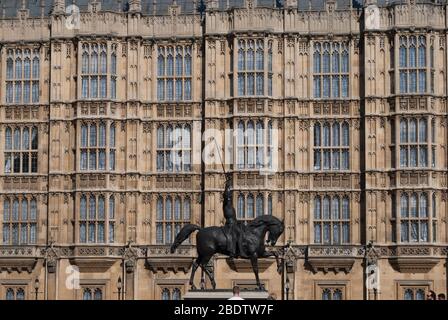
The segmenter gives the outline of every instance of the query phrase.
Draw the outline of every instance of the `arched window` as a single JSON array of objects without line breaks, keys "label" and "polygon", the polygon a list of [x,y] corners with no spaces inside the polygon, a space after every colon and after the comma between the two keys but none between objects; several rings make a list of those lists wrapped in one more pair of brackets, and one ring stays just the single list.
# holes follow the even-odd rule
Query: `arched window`
[{"label": "arched window", "polygon": [[[80,196],[79,227],[79,243],[113,243],[115,240],[115,204],[113,196],[107,197],[103,195],[95,195],[93,194],[89,196],[83,195]],[[108,198],[108,207],[106,207],[106,201]],[[108,232],[106,235],[106,226],[108,226]]]},{"label": "arched window", "polygon": [[176,197],[175,199],[174,206],[174,220],[181,220],[181,202],[180,197]]},{"label": "arched window", "polygon": [[247,198],[247,218],[249,219],[253,219],[254,217],[254,198],[252,194],[249,194]]},{"label": "arched window", "polygon": [[81,125],[81,138],[80,161],[80,170],[99,170],[104,171],[107,169],[106,154],[109,153],[109,163],[108,170],[115,170],[115,126],[112,122],[109,126],[109,137],[107,137],[107,123],[101,123],[97,126],[96,122],[89,125],[85,124]]},{"label": "arched window", "polygon": [[322,300],[331,300],[331,291],[328,289],[324,289],[322,292]]},{"label": "arched window", "polygon": [[100,73],[104,74],[107,73],[107,55],[105,50],[104,47],[100,55]]},{"label": "arched window", "polygon": [[24,78],[26,79],[30,79],[31,77],[31,61],[29,57],[26,57],[24,61]]},{"label": "arched window", "polygon": [[156,243],[161,244],[171,244],[183,225],[190,223],[191,215],[191,198],[188,196],[174,196],[174,204],[172,196],[168,196],[164,199],[161,195],[157,200],[156,207]]},{"label": "arched window", "polygon": [[258,193],[256,200],[256,217],[261,216],[265,214],[264,211],[264,200],[263,195],[259,194]]},{"label": "arched window", "polygon": [[102,290],[98,288],[96,290],[95,288],[94,295],[94,300],[102,300]]},{"label": "arched window", "polygon": [[404,296],[404,300],[413,300],[413,291],[410,289],[406,289],[408,290],[405,290]]},{"label": "arched window", "polygon": [[342,197],[342,201],[339,196],[334,196],[331,198],[327,196],[322,197],[317,195],[314,200],[314,243],[333,244],[346,244],[350,242],[350,231],[349,227],[350,225],[349,198],[346,196]]},{"label": "arched window", "polygon": [[83,300],[92,300],[92,293],[90,289],[84,289],[83,294]]},{"label": "arched window", "polygon": [[6,300],[15,300],[15,296],[14,291],[12,288],[8,288],[6,291]]},{"label": "arched window", "polygon": [[162,300],[170,300],[170,293],[169,289],[165,288],[162,291]]},{"label": "arched window", "polygon": [[82,55],[82,73],[84,74],[88,74],[89,72],[89,55],[88,51],[84,51]]},{"label": "arched window", "polygon": [[345,42],[317,42],[314,44],[313,63],[313,82],[314,98],[344,98],[348,97],[348,67],[349,63],[348,46]]},{"label": "arched window", "polygon": [[242,39],[238,41],[237,64],[238,73],[237,74],[238,96],[261,96],[266,94],[264,85],[266,76],[268,79],[268,95],[272,95],[272,46],[267,50],[268,60],[268,69],[265,68],[265,57],[264,40],[260,39],[253,40],[251,39]]},{"label": "arched window", "polygon": [[237,136],[237,165],[239,169],[243,169],[245,165],[245,145],[244,141],[245,126],[243,121],[240,121],[238,125]]},{"label": "arched window", "polygon": [[[422,118],[418,119],[413,118],[409,119],[400,119],[400,167],[428,167],[428,135],[427,118]],[[435,158],[435,155],[431,157]]]},{"label": "arched window", "polygon": [[418,289],[416,292],[416,300],[425,300],[425,291],[422,289]]},{"label": "arched window", "polygon": [[[426,79],[427,60],[426,55],[426,36],[413,36],[400,36],[399,59],[399,69],[400,89],[400,93],[426,93],[427,90]],[[430,66],[431,70],[434,66]]]},{"label": "arched window", "polygon": [[180,289],[176,288],[173,289],[172,300],[180,300],[181,298],[181,293]]},{"label": "arched window", "polygon": [[17,57],[15,61],[15,76],[16,80],[18,79],[22,79],[22,61],[21,57]]},{"label": "arched window", "polygon": [[99,196],[98,201],[98,205],[97,226],[98,237],[97,242],[100,243],[104,243],[105,241],[105,227],[104,222],[106,218],[105,213],[105,201],[104,196]]},{"label": "arched window", "polygon": [[238,194],[237,209],[238,219],[244,219],[246,218],[245,211],[245,204],[244,197],[241,193],[239,196]]},{"label": "arched window", "polygon": [[272,212],[273,205],[272,200],[272,196],[270,193],[268,196],[268,209],[267,213],[268,215],[272,215],[273,213],[272,214],[273,210]]},{"label": "arched window", "polygon": [[[99,98],[103,99],[107,98],[116,99],[116,83],[117,65],[116,46],[114,43],[111,47],[111,53],[109,51],[108,47],[105,43],[95,44],[82,44],[83,51],[81,61],[81,96],[83,99],[92,98]],[[108,78],[108,54],[110,53],[110,78]],[[110,90],[108,90],[108,79],[110,79]],[[110,93],[108,97],[108,92]]]},{"label": "arched window", "polygon": [[4,200],[3,207],[3,243],[8,245],[11,244],[15,245],[22,244],[20,245],[35,244],[36,242],[37,214],[37,207],[36,200],[33,198],[29,199],[23,196],[21,199],[15,198],[12,201],[12,210],[11,207],[11,200],[7,198]]},{"label": "arched window", "polygon": [[109,201],[109,239],[108,239],[110,243],[114,243],[115,241],[115,200],[114,196],[110,196]]},{"label": "arched window", "polygon": [[14,71],[14,62],[12,58],[8,58],[7,61],[7,67],[6,76],[8,80],[12,79],[14,78],[14,74],[13,69]]},{"label": "arched window", "polygon": [[184,199],[183,218],[186,221],[190,221],[191,211],[191,204],[189,196]]},{"label": "arched window", "polygon": [[[400,204],[401,208],[400,223],[401,242],[405,243],[410,242],[430,242],[429,235],[429,214],[428,193],[418,193],[414,192],[409,196],[404,193],[401,196]],[[433,232],[435,232],[435,220],[434,218],[432,227],[434,228]],[[431,200],[435,203],[435,199]]]}]

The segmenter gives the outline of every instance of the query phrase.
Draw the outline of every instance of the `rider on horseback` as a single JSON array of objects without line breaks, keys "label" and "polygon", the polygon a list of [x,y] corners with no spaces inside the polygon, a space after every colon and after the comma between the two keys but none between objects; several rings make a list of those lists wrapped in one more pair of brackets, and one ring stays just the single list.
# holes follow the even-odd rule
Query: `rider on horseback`
[{"label": "rider on horseback", "polygon": [[231,186],[232,182],[232,178],[230,174],[226,174],[226,183],[224,192],[223,197],[224,198],[223,205],[223,212],[225,220],[224,232],[226,236],[227,240],[227,250],[228,248],[230,258],[233,259],[237,254],[237,246],[239,242],[239,231],[237,219],[235,210],[233,206]]}]

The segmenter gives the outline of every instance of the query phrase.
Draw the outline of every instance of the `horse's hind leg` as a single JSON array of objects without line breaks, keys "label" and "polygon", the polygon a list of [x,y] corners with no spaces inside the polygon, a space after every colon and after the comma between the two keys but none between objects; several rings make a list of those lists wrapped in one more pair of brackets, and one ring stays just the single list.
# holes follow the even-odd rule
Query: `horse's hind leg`
[{"label": "horse's hind leg", "polygon": [[212,273],[207,267],[207,265],[211,257],[204,257],[200,262],[198,261],[200,264],[202,269],[207,275],[211,282],[213,289],[217,288],[216,287],[216,283],[214,279],[214,277]]},{"label": "horse's hind leg", "polygon": [[193,260],[192,270],[189,283],[191,287],[192,290],[195,290],[196,288],[194,284],[194,276],[196,271],[199,266],[199,256],[194,262]]}]

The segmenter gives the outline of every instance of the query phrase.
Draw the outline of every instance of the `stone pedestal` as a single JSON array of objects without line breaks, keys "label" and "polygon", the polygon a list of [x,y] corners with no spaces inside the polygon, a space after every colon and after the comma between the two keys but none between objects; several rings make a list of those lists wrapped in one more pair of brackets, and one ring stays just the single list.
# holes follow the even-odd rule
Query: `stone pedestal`
[{"label": "stone pedestal", "polygon": [[[184,300],[226,300],[232,297],[233,293],[231,289],[217,289],[215,290],[192,290],[187,292],[184,296]],[[243,299],[248,300],[266,300],[269,295],[267,291],[251,290],[241,290],[240,295]]]}]

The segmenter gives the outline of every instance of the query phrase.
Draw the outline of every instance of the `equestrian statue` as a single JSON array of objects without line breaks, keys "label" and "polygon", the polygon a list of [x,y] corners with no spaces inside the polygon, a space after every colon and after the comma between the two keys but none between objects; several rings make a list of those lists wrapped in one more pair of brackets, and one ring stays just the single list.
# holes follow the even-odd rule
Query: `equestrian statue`
[{"label": "equestrian statue", "polygon": [[[267,251],[265,245],[269,245],[274,246],[280,236],[284,231],[284,223],[277,218],[271,215],[262,215],[245,224],[241,221],[238,221],[233,204],[231,187],[232,183],[231,175],[226,174],[226,180],[225,189],[223,195],[223,212],[225,220],[225,225],[221,227],[215,226],[202,228],[198,225],[190,224],[185,225],[178,233],[171,247],[171,253],[174,253],[177,247],[190,236],[193,232],[198,231],[196,235],[196,247],[198,255],[197,259],[193,262],[191,275],[189,283],[192,289],[195,289],[194,282],[194,276],[198,267],[201,267],[210,279],[213,289],[217,287],[212,273],[206,266],[215,253],[226,255],[232,259],[236,258],[249,259],[255,276],[258,289],[262,290],[263,288],[258,275],[258,259],[274,256],[276,258],[278,269],[280,264],[278,251]],[[267,233],[267,239],[265,244],[266,235]]]}]

